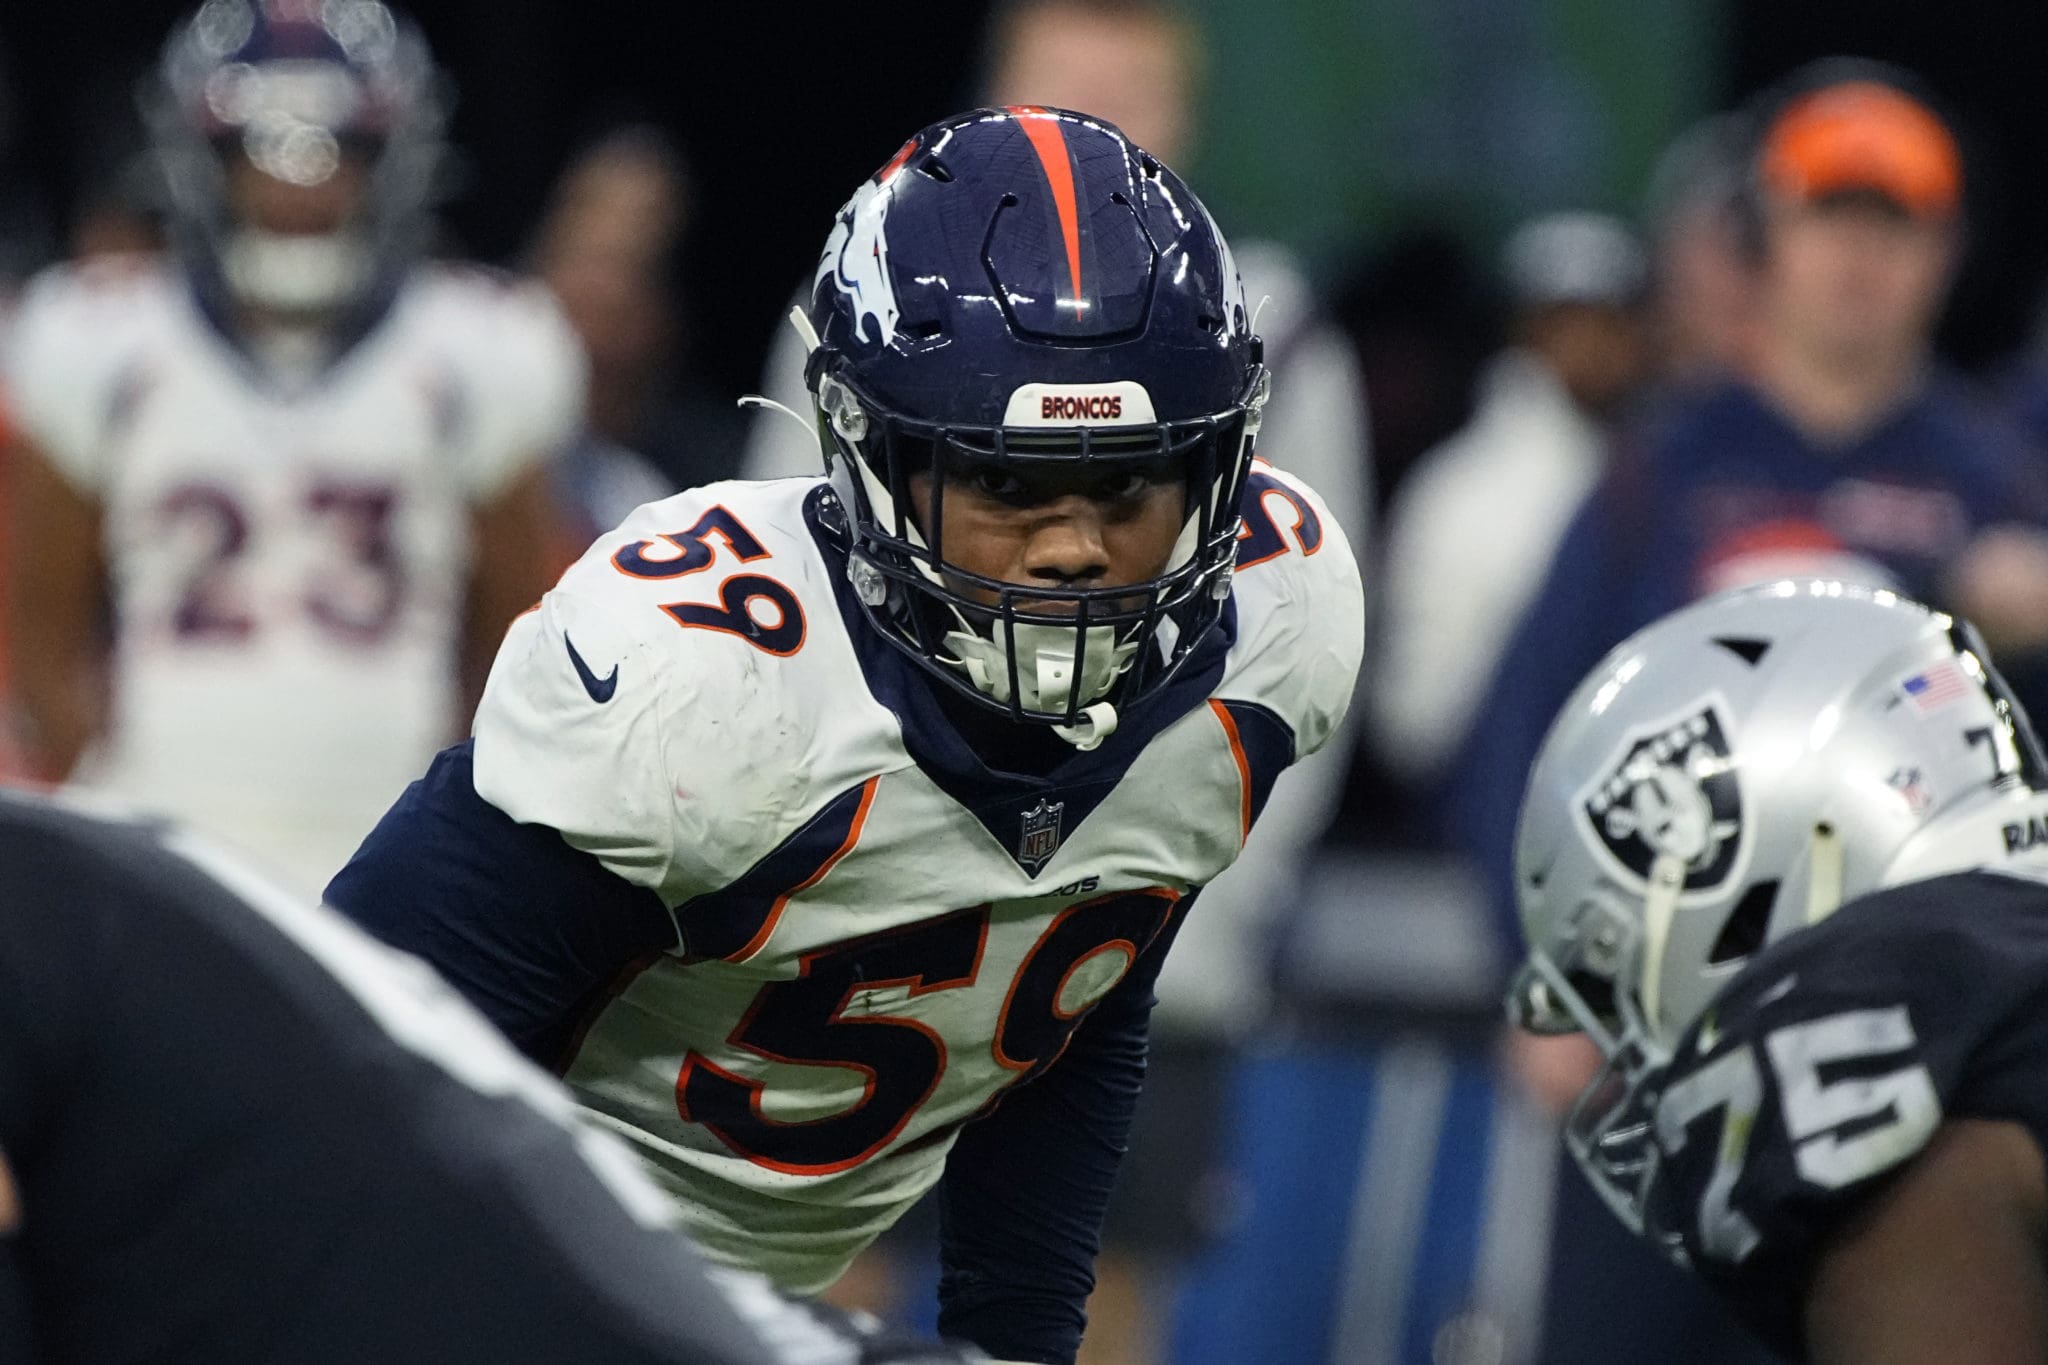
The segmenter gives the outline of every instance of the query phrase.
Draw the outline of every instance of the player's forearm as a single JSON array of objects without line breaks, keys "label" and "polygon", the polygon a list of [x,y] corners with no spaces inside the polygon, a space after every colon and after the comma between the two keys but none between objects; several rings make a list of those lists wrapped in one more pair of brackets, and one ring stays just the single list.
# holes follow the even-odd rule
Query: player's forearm
[{"label": "player's forearm", "polygon": [[82,754],[103,728],[105,716],[104,680],[97,658],[30,640],[16,645],[20,666],[15,684],[27,745],[37,775],[53,781],[66,778],[76,766]]},{"label": "player's forearm", "polygon": [[561,566],[553,554],[562,520],[549,491],[545,464],[537,460],[511,487],[474,513],[473,542],[477,548],[469,590],[460,661],[466,715],[473,713],[508,625],[548,590]]},{"label": "player's forearm", "polygon": [[2048,1262],[2044,1262],[2040,1155],[2016,1124],[1952,1120],[1930,1146],[1928,1154],[1827,1250],[1807,1298],[1806,1336],[1814,1365],[1943,1365],[1964,1359],[1976,1365],[2036,1365],[2048,1358]]},{"label": "player's forearm", "polygon": [[1105,1213],[1145,1073],[1152,990],[1167,943],[1158,943],[1085,1021],[1051,1070],[1006,1095],[996,1113],[968,1127],[950,1155],[942,1196],[941,1334],[973,1342],[1001,1360],[1069,1363],[1079,1345]]},{"label": "player's forearm", "polygon": [[1968,1247],[1922,1248],[1909,1260],[1901,1253],[1878,1265],[1867,1255],[1847,1255],[1827,1273],[1830,1288],[1810,1301],[1807,1323],[1808,1345],[1814,1365],[1946,1365],[1964,1359],[1979,1365],[2038,1365],[2048,1358],[2048,1284],[2044,1284],[2038,1251],[2003,1217],[1981,1224]]},{"label": "player's forearm", "polygon": [[104,722],[106,704],[105,655],[100,626],[108,582],[102,552],[102,515],[97,500],[75,487],[35,445],[21,437],[0,452],[9,480],[9,518],[6,537],[6,639],[14,665],[14,688],[28,733],[25,738],[43,777],[67,776]]}]

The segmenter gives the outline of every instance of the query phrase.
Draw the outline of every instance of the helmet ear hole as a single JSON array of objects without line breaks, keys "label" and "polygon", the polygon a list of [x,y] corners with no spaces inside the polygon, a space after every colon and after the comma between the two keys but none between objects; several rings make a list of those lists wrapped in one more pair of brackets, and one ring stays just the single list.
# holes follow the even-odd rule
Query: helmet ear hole
[{"label": "helmet ear hole", "polygon": [[1764,880],[1750,886],[1727,918],[1708,955],[1709,965],[1722,965],[1746,960],[1764,946],[1771,914],[1781,884],[1776,880]]}]

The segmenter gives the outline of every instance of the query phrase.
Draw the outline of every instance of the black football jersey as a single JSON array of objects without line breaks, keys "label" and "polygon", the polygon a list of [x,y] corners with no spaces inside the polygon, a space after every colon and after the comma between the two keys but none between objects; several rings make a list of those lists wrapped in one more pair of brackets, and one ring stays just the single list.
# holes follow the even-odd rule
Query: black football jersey
[{"label": "black football jersey", "polygon": [[1802,1305],[1818,1254],[1837,1230],[1922,1150],[1944,1119],[1968,1117],[2017,1121],[2048,1150],[2048,882],[1980,870],[1914,883],[1863,896],[1820,924],[1779,941],[1746,964],[1681,1040],[1670,1063],[1641,1090],[1634,1118],[1652,1126],[1657,1152],[1644,1200],[1645,1233],[1690,1263],[1768,1343],[1800,1356]]},{"label": "black football jersey", "polygon": [[420,962],[376,944],[329,912],[293,903],[226,858],[172,829],[87,817],[38,801],[0,795],[0,1150],[20,1187],[21,1227],[0,1240],[0,1359],[111,1362],[626,1362],[671,1365],[844,1365],[863,1360],[958,1360],[954,1352],[873,1341],[841,1319],[781,1301],[762,1283],[709,1271],[667,1221],[667,1208],[621,1147],[583,1131],[567,1093],[526,1063]]}]

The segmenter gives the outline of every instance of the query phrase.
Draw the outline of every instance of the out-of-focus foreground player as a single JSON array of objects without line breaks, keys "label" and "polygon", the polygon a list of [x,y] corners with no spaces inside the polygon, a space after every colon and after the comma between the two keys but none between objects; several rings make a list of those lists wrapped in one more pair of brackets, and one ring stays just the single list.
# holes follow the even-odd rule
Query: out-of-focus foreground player
[{"label": "out-of-focus foreground player", "polygon": [[420,1362],[643,1362],[664,1365],[845,1365],[978,1359],[943,1348],[868,1339],[853,1323],[783,1301],[758,1280],[706,1268],[670,1223],[672,1207],[620,1145],[581,1126],[569,1095],[518,1056],[421,963],[373,942],[328,912],[298,903],[196,837],[165,826],[94,816],[25,796],[0,795],[0,1360],[19,1361]]}]

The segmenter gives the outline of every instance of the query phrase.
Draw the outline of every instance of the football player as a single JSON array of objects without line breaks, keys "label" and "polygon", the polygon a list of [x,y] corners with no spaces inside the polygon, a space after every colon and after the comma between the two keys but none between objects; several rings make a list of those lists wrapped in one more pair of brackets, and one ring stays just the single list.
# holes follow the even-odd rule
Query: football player
[{"label": "football player", "polygon": [[1516,850],[1517,890],[1530,949],[1510,1006],[1530,1029],[1586,1032],[1606,1058],[1566,1124],[1571,1155],[1623,1221],[1716,1287],[1767,1343],[1796,1356],[1837,1362],[2040,1361],[2048,1357],[2048,1087],[2048,767],[2027,723],[1967,626],[1886,592],[1790,581],[1715,598],[1676,613],[1622,644],[1583,682],[1553,726],[1530,778]]},{"label": "football player", "polygon": [[11,641],[33,750],[48,777],[75,776],[258,849],[311,891],[323,885],[421,765],[459,732],[465,666],[479,687],[505,623],[545,588],[550,507],[540,460],[575,425],[581,404],[581,353],[542,289],[418,262],[442,139],[438,78],[416,29],[374,0],[211,0],[170,38],[147,110],[171,203],[177,250],[171,263],[105,262],[45,274],[22,303],[6,377],[16,432]]},{"label": "football player", "polygon": [[1017,106],[953,116],[914,135],[843,207],[825,245],[803,329],[828,477],[710,485],[643,508],[595,546],[506,638],[469,743],[437,759],[329,888],[330,900],[382,936],[427,956],[530,1053],[562,1068],[588,1105],[657,1164],[710,1255],[814,1293],[924,1193],[942,1182],[941,1330],[1013,1361],[1070,1362],[1080,1339],[1100,1220],[1141,1082],[1154,975],[1199,889],[1232,862],[1281,768],[1322,745],[1346,711],[1362,645],[1361,585],[1342,533],[1313,492],[1252,456],[1268,379],[1227,244],[1182,180],[1111,126],[1077,113]]},{"label": "football player", "polygon": [[209,843],[179,829],[0,794],[0,1354],[0,1360],[93,1362],[165,1358],[243,1362],[635,1362],[644,1365],[844,1365],[963,1360],[957,1351],[883,1338],[825,1311],[785,1304],[759,1280],[707,1269],[673,1228],[673,1207],[621,1146],[579,1121],[575,1104],[422,966],[277,888]]}]

